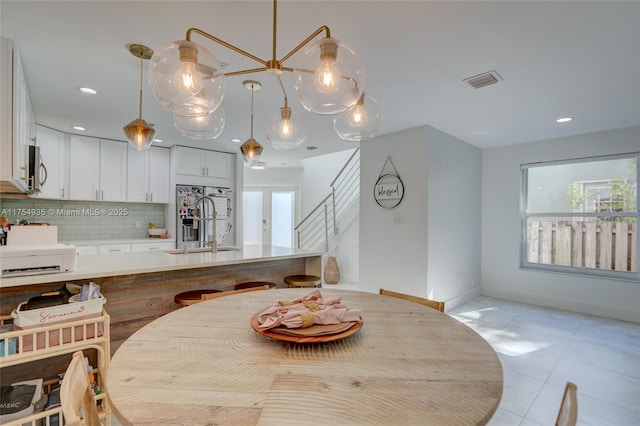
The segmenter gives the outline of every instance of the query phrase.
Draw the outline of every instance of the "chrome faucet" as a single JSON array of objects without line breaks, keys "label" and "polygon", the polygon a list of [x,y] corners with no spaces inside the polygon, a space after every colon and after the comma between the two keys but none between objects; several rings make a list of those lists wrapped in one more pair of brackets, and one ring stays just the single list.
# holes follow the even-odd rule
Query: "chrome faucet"
[{"label": "chrome faucet", "polygon": [[[196,202],[195,207],[196,211],[203,216],[193,220],[199,220],[201,231],[199,240],[201,248],[207,245],[211,245],[211,252],[217,252],[217,226],[216,222],[217,214],[213,198],[207,196],[203,196]],[[205,217],[205,211],[204,202],[206,199],[210,202],[212,210],[212,218]],[[212,238],[210,242],[208,241],[208,231],[207,222],[212,220]],[[202,210],[198,210],[198,206],[202,203]]]}]

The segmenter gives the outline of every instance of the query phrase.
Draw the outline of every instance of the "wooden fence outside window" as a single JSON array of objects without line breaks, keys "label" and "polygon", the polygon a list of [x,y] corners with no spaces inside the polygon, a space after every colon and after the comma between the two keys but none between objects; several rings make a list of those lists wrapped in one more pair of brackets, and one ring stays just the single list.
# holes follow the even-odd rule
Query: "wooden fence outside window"
[{"label": "wooden fence outside window", "polygon": [[528,235],[527,258],[528,262],[535,263],[581,267],[633,272],[637,271],[637,222],[587,221],[538,221],[528,220]]}]

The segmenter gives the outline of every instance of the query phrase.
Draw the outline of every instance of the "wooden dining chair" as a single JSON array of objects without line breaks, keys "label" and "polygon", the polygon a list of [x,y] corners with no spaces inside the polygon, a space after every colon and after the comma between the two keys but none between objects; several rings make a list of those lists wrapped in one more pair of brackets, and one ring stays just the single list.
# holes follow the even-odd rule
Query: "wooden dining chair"
[{"label": "wooden dining chair", "polygon": [[[60,391],[60,396],[62,411],[66,425],[81,426],[97,426],[101,425],[95,400],[92,392],[87,369],[82,351],[78,351],[73,354],[71,362],[66,371],[63,378]],[[82,409],[82,417],[79,416]]]},{"label": "wooden dining chair", "polygon": [[258,287],[252,287],[243,289],[235,290],[224,291],[216,293],[202,294],[202,301],[218,298],[235,294],[249,292],[254,291],[267,290],[271,288],[268,284]]},{"label": "wooden dining chair", "polygon": [[571,382],[567,382],[558,414],[556,422],[556,426],[575,426],[577,422],[577,412],[578,408],[577,401],[577,386]]},{"label": "wooden dining chair", "polygon": [[415,296],[383,289],[382,288],[379,290],[379,294],[386,295],[403,299],[424,305],[437,310],[444,313],[445,307],[445,302],[430,300],[432,299],[423,298]]}]

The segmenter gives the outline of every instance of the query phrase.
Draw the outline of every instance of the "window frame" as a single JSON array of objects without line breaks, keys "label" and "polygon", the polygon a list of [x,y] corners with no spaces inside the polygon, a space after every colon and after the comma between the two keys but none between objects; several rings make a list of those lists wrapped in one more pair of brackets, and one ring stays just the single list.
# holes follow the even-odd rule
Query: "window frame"
[{"label": "window frame", "polygon": [[587,277],[640,282],[640,235],[636,236],[636,271],[620,271],[609,269],[601,269],[529,262],[527,257],[528,241],[527,225],[529,217],[565,217],[569,219],[577,216],[586,218],[603,216],[602,212],[550,212],[545,213],[535,212],[528,212],[528,169],[558,165],[581,164],[585,163],[621,159],[636,159],[636,210],[625,212],[607,212],[608,217],[630,217],[636,219],[636,233],[640,234],[640,204],[637,197],[640,190],[640,151],[627,153],[578,158],[563,160],[543,161],[532,163],[525,163],[520,165],[521,173],[520,198],[520,241],[519,266],[521,270],[526,270],[567,274]]}]

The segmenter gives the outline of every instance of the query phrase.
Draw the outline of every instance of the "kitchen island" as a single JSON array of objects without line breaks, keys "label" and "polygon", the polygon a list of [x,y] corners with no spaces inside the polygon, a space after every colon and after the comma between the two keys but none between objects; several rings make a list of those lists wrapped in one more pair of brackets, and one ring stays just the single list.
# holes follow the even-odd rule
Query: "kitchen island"
[{"label": "kitchen island", "polygon": [[100,285],[102,293],[107,301],[104,307],[111,316],[112,352],[135,331],[152,320],[179,308],[173,299],[177,293],[199,289],[231,290],[237,283],[249,281],[274,281],[278,287],[286,287],[282,279],[287,275],[306,274],[321,276],[321,253],[288,248],[260,245],[248,245],[240,249],[227,249],[213,253],[209,251],[184,254],[158,251],[87,255],[78,256],[75,269],[70,272],[6,278],[0,279],[0,315],[8,315],[18,304],[44,292],[60,289],[65,283],[82,284],[92,281]]}]

